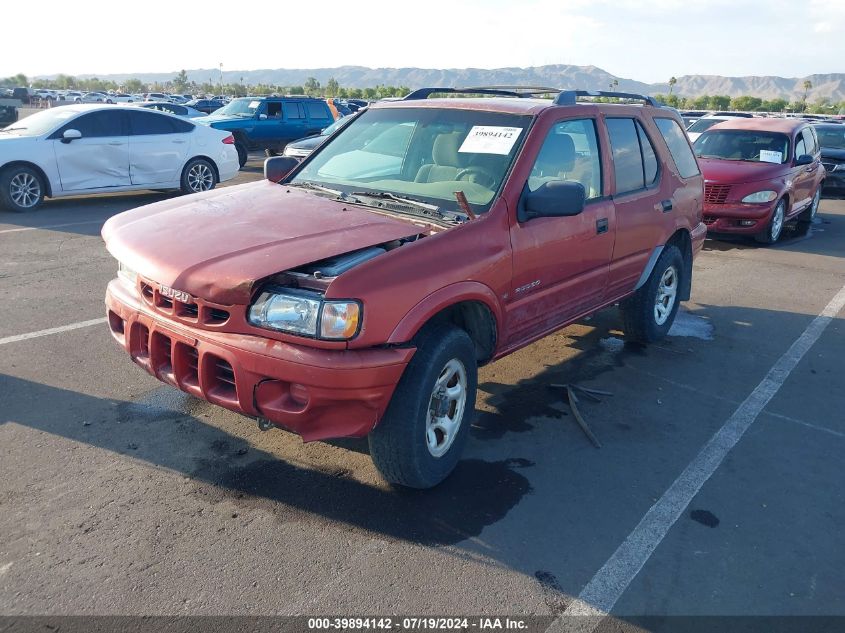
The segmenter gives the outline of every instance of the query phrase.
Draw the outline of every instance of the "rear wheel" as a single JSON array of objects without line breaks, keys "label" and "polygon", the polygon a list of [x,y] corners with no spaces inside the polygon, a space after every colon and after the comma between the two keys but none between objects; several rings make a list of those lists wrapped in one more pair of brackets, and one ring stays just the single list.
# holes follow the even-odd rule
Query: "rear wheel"
[{"label": "rear wheel", "polygon": [[198,193],[210,190],[214,188],[217,182],[216,172],[210,162],[203,158],[195,158],[188,162],[183,170],[181,181],[181,189],[183,193]]},{"label": "rear wheel", "polygon": [[680,303],[680,290],[683,286],[682,277],[685,269],[683,257],[677,247],[670,244],[664,248],[645,284],[620,304],[623,320],[626,340],[642,343],[653,343],[665,337],[672,325]]},{"label": "rear wheel", "polygon": [[417,350],[399,382],[382,421],[369,435],[370,453],[376,467],[387,481],[404,486],[421,489],[435,486],[448,476],[456,466],[466,442],[475,404],[477,381],[477,368],[474,345],[465,331],[450,325],[429,328],[417,339]]},{"label": "rear wheel", "polygon": [[783,229],[786,206],[786,201],[782,199],[778,203],[773,211],[772,216],[767,226],[766,230],[754,236],[755,240],[759,243],[769,245],[776,243],[780,237]]},{"label": "rear wheel", "polygon": [[32,168],[24,165],[10,167],[0,174],[0,201],[7,209],[17,212],[24,212],[34,210],[42,203],[45,193],[45,186],[39,173]]}]

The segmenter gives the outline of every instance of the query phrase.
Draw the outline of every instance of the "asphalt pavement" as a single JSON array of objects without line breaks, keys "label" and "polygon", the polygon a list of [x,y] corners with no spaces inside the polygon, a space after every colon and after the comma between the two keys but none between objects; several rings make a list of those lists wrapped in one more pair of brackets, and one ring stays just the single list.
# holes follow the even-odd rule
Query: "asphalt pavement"
[{"label": "asphalt pavement", "polygon": [[[478,407],[465,458],[445,484],[426,492],[397,490],[380,481],[361,439],[306,444],[285,431],[260,432],[254,421],[191,398],[147,376],[112,340],[104,323],[82,325],[104,316],[103,294],[117,267],[98,237],[103,221],[117,213],[173,194],[143,193],[48,201],[32,214],[0,213],[0,430],[0,614],[158,615],[273,614],[567,614],[592,595],[620,623],[642,615],[845,615],[845,551],[841,537],[845,516],[842,458],[845,447],[845,315],[839,302],[845,283],[845,200],[823,200],[818,219],[807,235],[790,234],[768,249],[745,240],[709,239],[695,264],[692,301],[684,303],[674,335],[647,349],[624,344],[616,309],[605,310],[480,370]],[[595,449],[577,425],[560,384],[573,383],[612,393],[577,405],[602,445]],[[232,184],[260,178],[261,161],[256,155]],[[721,440],[738,419],[743,431]],[[678,506],[676,518],[663,509]]]}]

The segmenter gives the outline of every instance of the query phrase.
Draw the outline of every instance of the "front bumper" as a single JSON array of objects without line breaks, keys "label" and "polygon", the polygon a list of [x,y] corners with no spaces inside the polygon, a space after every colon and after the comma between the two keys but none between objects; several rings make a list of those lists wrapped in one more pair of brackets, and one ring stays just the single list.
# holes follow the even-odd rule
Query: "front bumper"
[{"label": "front bumper", "polygon": [[709,232],[720,233],[755,234],[765,230],[770,220],[777,201],[764,204],[749,204],[738,202],[734,203],[730,202],[722,204],[704,204],[703,219]]},{"label": "front bumper", "polygon": [[415,348],[395,348],[364,350],[330,350],[305,347],[259,337],[193,328],[170,321],[150,311],[120,279],[114,279],[109,284],[105,300],[111,333],[130,355],[133,361],[158,379],[196,397],[245,415],[266,418],[275,424],[301,435],[304,441],[353,436],[364,437],[380,419],[407,364],[415,352]]}]

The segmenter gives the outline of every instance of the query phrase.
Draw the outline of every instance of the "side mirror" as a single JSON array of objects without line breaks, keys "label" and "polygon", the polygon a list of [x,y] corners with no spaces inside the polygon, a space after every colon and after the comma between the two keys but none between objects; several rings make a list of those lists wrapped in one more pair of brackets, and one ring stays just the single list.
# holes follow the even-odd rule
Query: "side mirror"
[{"label": "side mirror", "polygon": [[292,171],[300,163],[296,158],[285,156],[275,157],[267,158],[264,163],[264,178],[270,181],[278,183]]},{"label": "side mirror", "polygon": [[74,140],[82,138],[82,135],[80,131],[75,129],[68,129],[63,133],[62,142],[67,144]]},{"label": "side mirror", "polygon": [[266,114],[262,113],[258,115],[258,119],[261,120],[265,120],[269,117]]},{"label": "side mirror", "polygon": [[580,214],[583,210],[586,198],[585,188],[581,183],[570,181],[552,181],[543,184],[536,190],[532,192],[526,190],[520,203],[518,218],[520,222],[540,217],[566,217]]},{"label": "side mirror", "polygon": [[812,164],[814,159],[811,155],[804,154],[797,157],[795,163],[796,166],[801,166],[808,165]]}]

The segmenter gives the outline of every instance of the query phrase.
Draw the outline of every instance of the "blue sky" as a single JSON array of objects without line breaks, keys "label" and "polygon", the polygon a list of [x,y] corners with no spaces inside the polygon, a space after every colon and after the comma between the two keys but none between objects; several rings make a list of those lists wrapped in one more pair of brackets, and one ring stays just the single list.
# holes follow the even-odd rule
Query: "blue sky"
[{"label": "blue sky", "polygon": [[128,3],[100,0],[73,3],[62,0],[38,0],[36,16],[24,8],[16,15],[6,14],[9,25],[21,20],[33,27],[4,29],[0,66],[0,76],[15,74],[166,72],[187,68],[214,68],[223,62],[224,70],[329,67],[349,65],[440,68],[526,66],[560,63],[598,66],[618,76],[652,82],[686,74],[802,76],[813,73],[845,72],[845,2],[841,0],[651,0],[555,0],[423,1],[374,0],[311,2],[298,6],[286,2],[206,4],[152,0]]}]

